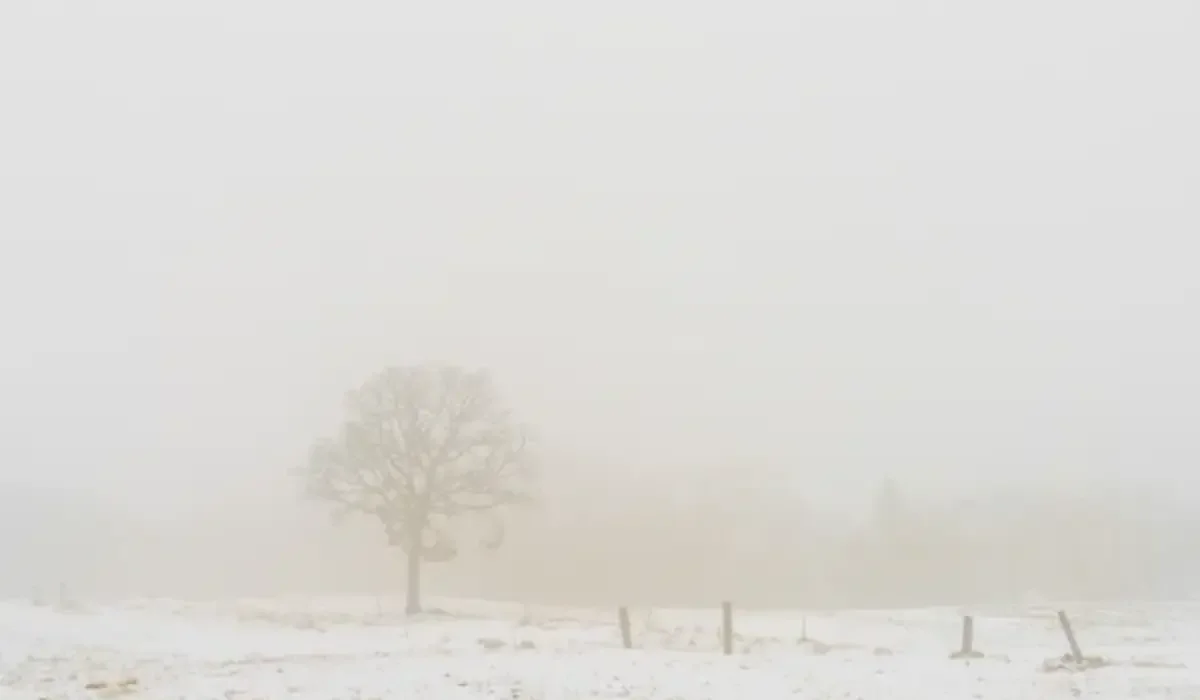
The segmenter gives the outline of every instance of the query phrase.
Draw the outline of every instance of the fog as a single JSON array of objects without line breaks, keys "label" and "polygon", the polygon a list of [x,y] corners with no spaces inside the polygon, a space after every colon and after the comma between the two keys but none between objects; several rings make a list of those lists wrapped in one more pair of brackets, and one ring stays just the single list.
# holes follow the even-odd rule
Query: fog
[{"label": "fog", "polygon": [[[436,362],[489,368],[516,415],[535,428],[545,475],[540,508],[514,515],[506,547],[428,569],[430,592],[516,599],[681,604],[727,596],[763,605],[909,604],[1026,596],[1145,596],[1193,591],[1198,398],[1200,290],[1193,281],[1200,226],[1199,8],[1192,2],[971,3],[873,0],[805,5],[660,2],[460,4],[257,0],[58,2],[10,0],[0,7],[0,319],[0,591],[18,595],[64,583],[82,595],[220,595],[331,591],[389,592],[403,586],[403,560],[369,520],[335,526],[288,473],[340,420],[342,394],[384,366]],[[878,521],[889,480],[904,501],[904,527]]]}]

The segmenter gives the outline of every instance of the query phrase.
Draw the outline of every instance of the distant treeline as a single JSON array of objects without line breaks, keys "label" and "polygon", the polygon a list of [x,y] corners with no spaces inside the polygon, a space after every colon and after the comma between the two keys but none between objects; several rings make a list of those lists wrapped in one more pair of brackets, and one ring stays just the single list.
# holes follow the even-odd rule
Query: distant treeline
[{"label": "distant treeline", "polygon": [[[709,605],[724,598],[759,607],[872,607],[1021,601],[1031,599],[1180,598],[1200,589],[1200,513],[1166,498],[1095,488],[990,492],[971,498],[917,500],[900,482],[873,485],[873,505],[864,513],[826,512],[800,492],[745,473],[739,486],[710,480],[692,488],[665,477],[630,480],[613,474],[579,482],[558,483],[539,508],[511,517],[504,548],[493,552],[470,546],[467,532],[459,561],[429,567],[429,593],[565,604]],[[367,521],[336,527],[315,508],[307,508],[285,489],[258,508],[214,508],[211,517],[171,523],[146,523],[129,514],[117,515],[76,496],[3,490],[0,594],[26,597],[36,588],[54,592],[62,582],[82,597],[145,595],[192,597],[300,593],[394,593],[403,589],[403,559]]]},{"label": "distant treeline", "polygon": [[[693,605],[729,598],[751,606],[868,607],[1023,601],[1031,599],[1142,599],[1189,596],[1200,578],[1195,553],[1200,542],[1200,516],[1159,499],[1137,498],[1118,492],[1009,491],[938,504],[909,501],[901,484],[881,483],[871,512],[862,518],[821,512],[798,495],[766,485],[728,490],[723,496],[691,501],[674,497],[665,483],[660,490],[647,486],[608,501],[618,506],[557,513],[551,525],[533,517],[489,568],[475,594],[584,601],[616,600],[653,605]],[[591,493],[592,504],[605,500]]]}]

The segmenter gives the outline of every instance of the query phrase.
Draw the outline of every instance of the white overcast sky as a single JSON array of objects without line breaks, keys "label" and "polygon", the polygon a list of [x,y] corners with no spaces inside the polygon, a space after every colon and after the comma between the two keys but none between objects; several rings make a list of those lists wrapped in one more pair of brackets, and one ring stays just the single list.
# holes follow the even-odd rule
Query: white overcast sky
[{"label": "white overcast sky", "polygon": [[440,360],[492,367],[515,407],[558,452],[649,469],[765,463],[808,483],[857,488],[883,476],[958,488],[987,481],[1100,477],[1190,484],[1200,455],[1200,280],[1200,5],[1193,1],[827,2],[328,2],[269,0],[3,0],[0,20],[0,483],[71,484],[128,503],[171,503],[272,482],[337,420],[341,392],[385,364]]}]

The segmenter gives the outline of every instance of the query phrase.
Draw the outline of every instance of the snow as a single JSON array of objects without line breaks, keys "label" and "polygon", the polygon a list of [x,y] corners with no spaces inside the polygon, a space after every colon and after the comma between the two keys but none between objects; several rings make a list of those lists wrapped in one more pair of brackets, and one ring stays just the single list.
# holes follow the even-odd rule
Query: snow
[{"label": "snow", "polygon": [[[588,698],[667,700],[805,698],[871,699],[1128,698],[1200,698],[1200,645],[1200,604],[1097,606],[1065,604],[1086,654],[1105,657],[1108,666],[1085,671],[1046,672],[1042,664],[1067,650],[1053,608],[942,609],[811,613],[735,611],[736,653],[728,658],[719,652],[719,610],[632,610],[635,650],[622,650],[614,611],[557,609],[473,601],[432,601],[438,612],[411,620],[400,614],[396,599],[294,598],[198,602],[142,600],[61,610],[18,601],[0,602],[0,698],[7,700],[121,698],[312,700],[405,698],[537,700]],[[985,658],[953,662],[963,612],[976,616],[976,645]],[[800,639],[806,617],[809,641]]]}]

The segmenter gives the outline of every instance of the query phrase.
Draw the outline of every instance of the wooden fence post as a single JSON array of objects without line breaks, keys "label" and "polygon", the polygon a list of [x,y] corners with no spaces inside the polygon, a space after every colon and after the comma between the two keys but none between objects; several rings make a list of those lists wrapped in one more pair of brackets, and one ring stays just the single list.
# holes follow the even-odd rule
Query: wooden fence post
[{"label": "wooden fence post", "polygon": [[731,602],[726,601],[722,603],[722,631],[723,653],[731,656],[733,648],[733,629],[732,606]]},{"label": "wooden fence post", "polygon": [[1058,613],[1058,618],[1061,626],[1067,638],[1074,663],[1082,664],[1084,659],[1082,652],[1073,631],[1072,627],[1065,611],[1061,609]]},{"label": "wooden fence post", "polygon": [[630,620],[628,608],[623,606],[618,609],[619,624],[623,645],[625,649],[632,649],[632,637]]},{"label": "wooden fence post", "polygon": [[975,650],[974,645],[974,620],[973,616],[963,615],[961,646],[960,650],[951,654],[950,658],[956,660],[970,660],[983,658],[983,654]]}]

